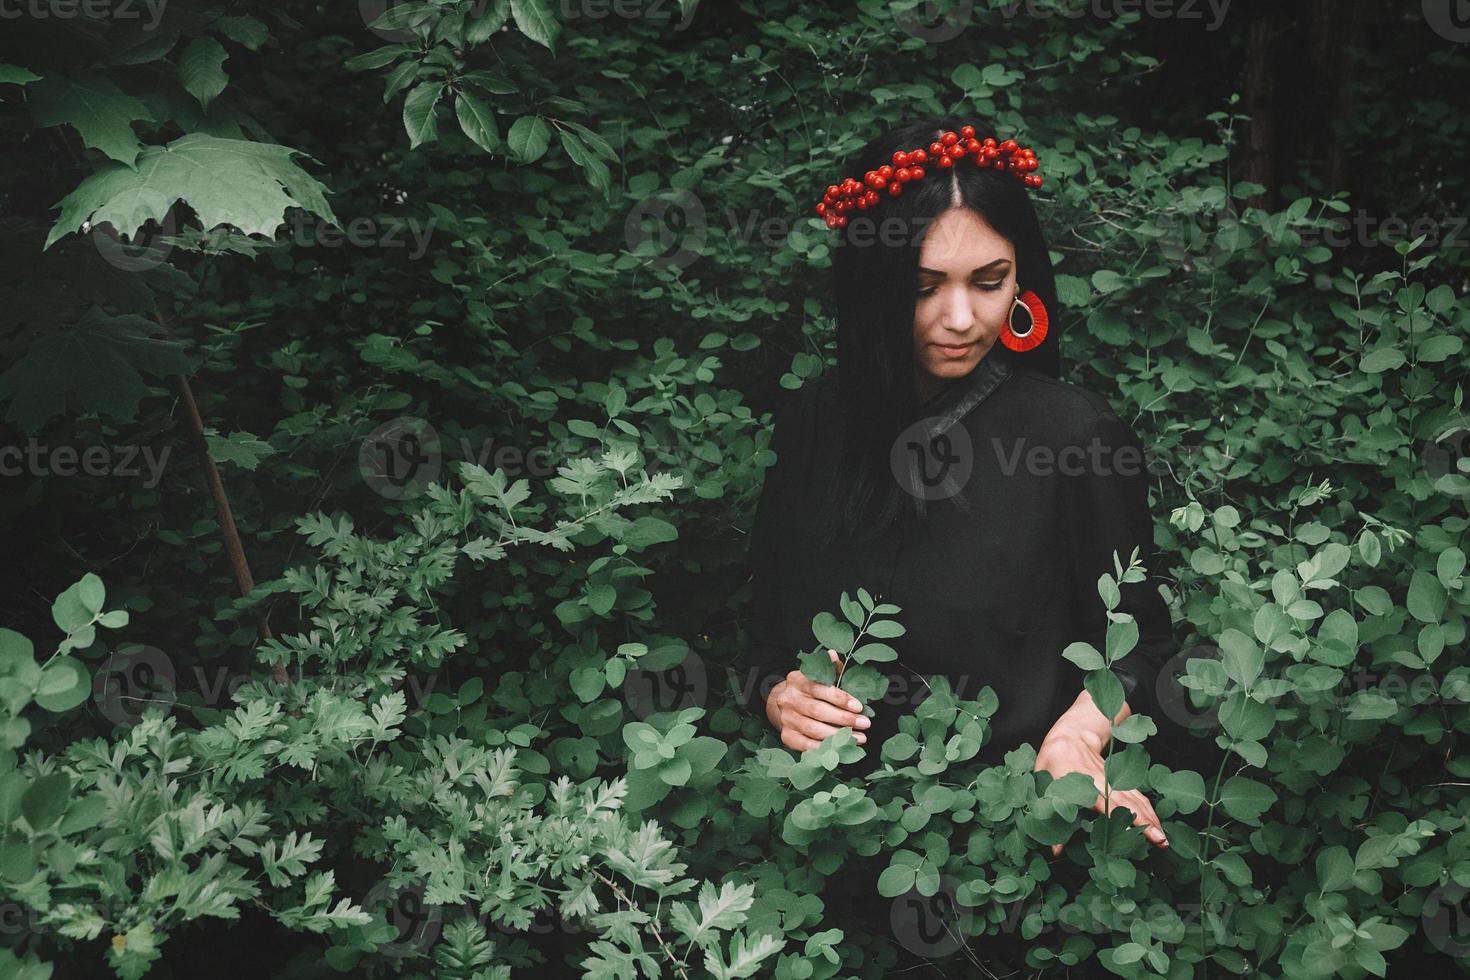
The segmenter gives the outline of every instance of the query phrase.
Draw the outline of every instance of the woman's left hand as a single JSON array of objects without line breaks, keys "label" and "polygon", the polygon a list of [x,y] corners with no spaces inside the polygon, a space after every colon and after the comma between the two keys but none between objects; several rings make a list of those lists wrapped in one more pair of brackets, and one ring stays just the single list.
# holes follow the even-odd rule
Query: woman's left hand
[{"label": "woman's left hand", "polygon": [[[1093,734],[1054,728],[1045,738],[1037,752],[1035,771],[1047,771],[1056,779],[1072,772],[1081,772],[1090,776],[1100,792],[1092,807],[1100,813],[1107,813],[1121,805],[1135,813],[1134,825],[1143,825],[1146,837],[1162,848],[1169,846],[1155,811],[1146,796],[1140,790],[1112,790],[1107,793],[1108,810],[1104,810],[1104,791],[1106,787],[1104,760]],[[1060,855],[1064,845],[1058,844],[1050,846],[1054,856]]]}]

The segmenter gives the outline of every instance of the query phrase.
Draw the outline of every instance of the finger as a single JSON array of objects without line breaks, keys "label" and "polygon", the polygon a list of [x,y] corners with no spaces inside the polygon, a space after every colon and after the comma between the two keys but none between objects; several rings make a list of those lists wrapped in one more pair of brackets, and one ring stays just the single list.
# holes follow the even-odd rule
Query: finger
[{"label": "finger", "polygon": [[863,704],[856,697],[834,685],[826,685],[808,680],[807,686],[800,688],[811,697],[819,699],[843,709],[855,712],[862,712]]},{"label": "finger", "polygon": [[828,648],[829,657],[838,665],[837,671],[839,680],[844,669],[840,655],[833,648]]},{"label": "finger", "polygon": [[849,727],[860,730],[870,727],[871,721],[862,714],[840,708],[821,700],[806,698],[800,700],[793,708],[797,715],[841,727]]},{"label": "finger", "polygon": [[[838,726],[829,724],[800,716],[796,716],[793,720],[791,727],[801,734],[814,739],[819,744],[832,734],[848,726]],[[866,735],[860,732],[855,732],[855,738],[861,744],[866,742]]]},{"label": "finger", "polygon": [[1052,855],[1055,857],[1058,856],[1062,853],[1063,847],[1061,844],[1055,844],[1051,846]]},{"label": "finger", "polygon": [[787,747],[799,752],[804,752],[820,744],[790,727],[781,730],[781,743]]},{"label": "finger", "polygon": [[1123,805],[1135,815],[1131,825],[1141,826],[1146,837],[1160,847],[1168,846],[1167,838],[1163,831],[1159,820],[1147,798],[1137,791],[1127,791],[1125,792],[1112,794],[1113,809]]}]

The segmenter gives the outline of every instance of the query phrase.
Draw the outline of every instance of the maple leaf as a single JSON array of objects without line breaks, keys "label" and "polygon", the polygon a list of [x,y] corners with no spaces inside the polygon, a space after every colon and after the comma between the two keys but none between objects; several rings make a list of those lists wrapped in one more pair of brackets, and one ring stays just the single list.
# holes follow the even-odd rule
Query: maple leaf
[{"label": "maple leaf", "polygon": [[122,171],[135,166],[141,150],[140,142],[132,127],[133,121],[153,121],[152,113],[143,102],[122,92],[111,80],[99,73],[83,72],[71,77],[48,76],[28,86],[30,111],[37,126],[71,125],[78,131],[86,145],[97,149],[116,161]]},{"label": "maple leaf", "polygon": [[279,145],[190,133],[165,146],[148,146],[138,157],[135,169],[114,162],[93,173],[59,203],[62,213],[45,242],[46,248],[87,221],[93,224],[110,224],[120,236],[130,236],[150,219],[162,223],[170,208],[181,199],[194,210],[203,229],[230,224],[246,235],[272,236],[283,220],[285,209],[298,206],[337,225],[337,220],[324,196],[325,187],[291,160],[302,151]]}]

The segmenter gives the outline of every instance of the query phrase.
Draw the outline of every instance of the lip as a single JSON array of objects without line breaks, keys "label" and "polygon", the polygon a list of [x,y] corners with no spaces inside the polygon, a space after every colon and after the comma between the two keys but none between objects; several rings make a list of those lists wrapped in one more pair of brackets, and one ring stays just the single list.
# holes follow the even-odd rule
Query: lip
[{"label": "lip", "polygon": [[955,359],[962,358],[966,356],[974,350],[979,341],[963,345],[951,346],[936,343],[931,345],[945,357]]}]

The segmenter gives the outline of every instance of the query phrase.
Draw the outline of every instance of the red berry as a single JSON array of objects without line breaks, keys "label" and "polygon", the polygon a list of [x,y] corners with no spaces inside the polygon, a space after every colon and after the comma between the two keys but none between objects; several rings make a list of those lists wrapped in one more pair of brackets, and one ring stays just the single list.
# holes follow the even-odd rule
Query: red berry
[{"label": "red berry", "polygon": [[916,180],[922,179],[925,175],[925,170],[921,167],[910,167],[911,179]]},{"label": "red berry", "polygon": [[939,157],[937,164],[940,168],[948,169],[953,167],[953,158],[946,154]]},{"label": "red berry", "polygon": [[929,152],[934,155],[937,156],[944,151],[944,144],[940,141],[936,140],[929,145]]},{"label": "red berry", "polygon": [[960,131],[960,135],[966,138],[973,138],[975,134],[975,129],[973,125],[964,125]]},{"label": "red berry", "polygon": [[892,164],[896,167],[901,167],[907,165],[907,154],[902,151],[895,151],[891,156]]},{"label": "red berry", "polygon": [[1002,149],[1012,153],[1016,152],[1019,148],[1017,141],[1013,139],[1008,139],[1000,145]]},{"label": "red berry", "polygon": [[890,195],[897,196],[901,193],[903,184],[896,180],[889,184],[887,190]]},{"label": "red berry", "polygon": [[957,142],[959,138],[957,134],[952,131],[947,131],[941,137],[940,142],[947,146],[951,146]]},{"label": "red berry", "polygon": [[988,148],[993,148],[997,147],[997,140],[993,137],[987,137],[982,144]]},{"label": "red berry", "polygon": [[884,181],[890,181],[893,177],[895,172],[895,168],[889,165],[884,165],[879,168],[877,172]]},{"label": "red berry", "polygon": [[929,154],[925,150],[921,148],[910,153],[911,163],[917,163],[921,164],[927,162],[929,158]]},{"label": "red berry", "polygon": [[826,202],[816,204],[816,214],[820,216],[825,216],[828,211],[828,206]]}]

